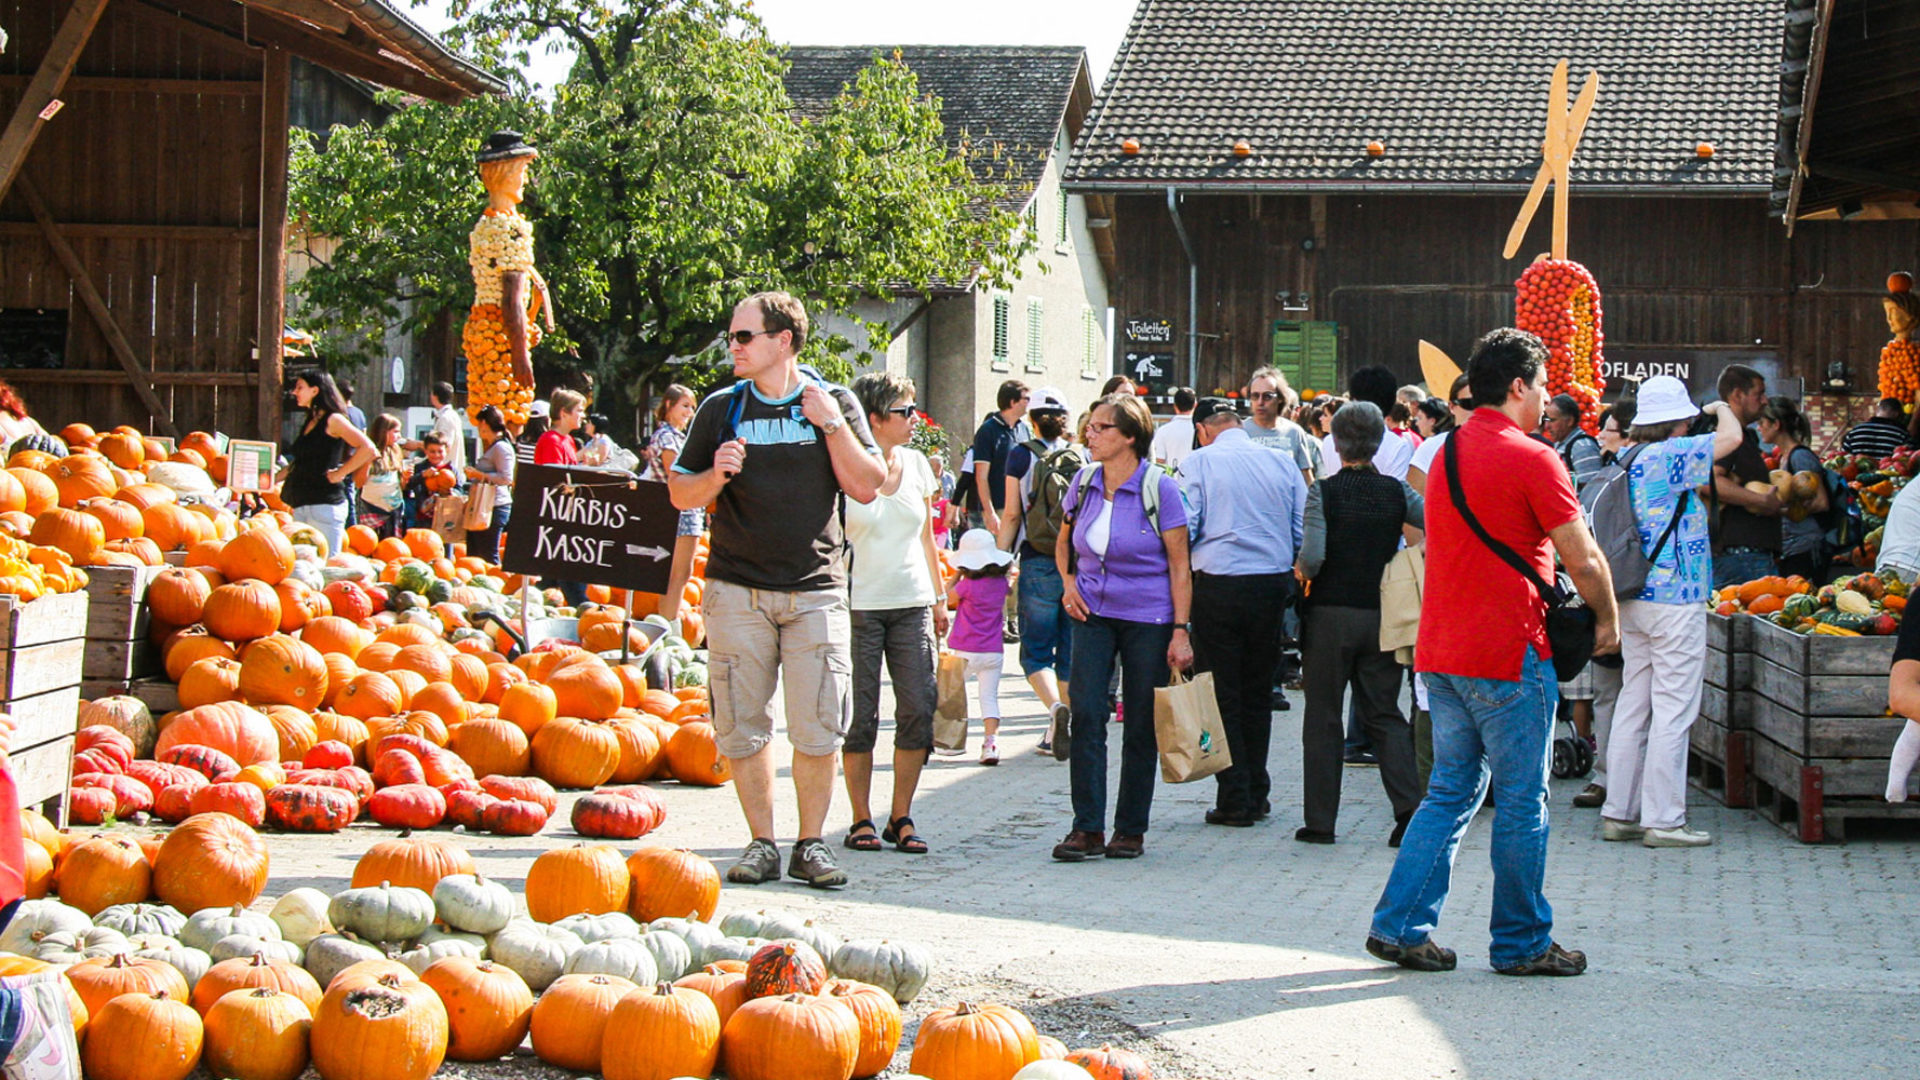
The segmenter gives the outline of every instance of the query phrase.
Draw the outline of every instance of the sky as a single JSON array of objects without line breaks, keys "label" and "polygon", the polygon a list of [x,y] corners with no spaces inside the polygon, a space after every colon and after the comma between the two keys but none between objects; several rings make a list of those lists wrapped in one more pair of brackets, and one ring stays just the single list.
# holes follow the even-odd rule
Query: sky
[{"label": "sky", "polygon": [[[921,4],[896,0],[755,0],[754,6],[772,38],[785,44],[824,45],[934,44],[1079,45],[1087,48],[1095,88],[1103,82],[1133,13],[1135,0],[967,0],[963,3]],[[550,87],[564,76],[570,57],[535,54],[531,73],[534,81]],[[444,0],[429,0],[409,13],[427,29],[438,31],[447,24]]]}]

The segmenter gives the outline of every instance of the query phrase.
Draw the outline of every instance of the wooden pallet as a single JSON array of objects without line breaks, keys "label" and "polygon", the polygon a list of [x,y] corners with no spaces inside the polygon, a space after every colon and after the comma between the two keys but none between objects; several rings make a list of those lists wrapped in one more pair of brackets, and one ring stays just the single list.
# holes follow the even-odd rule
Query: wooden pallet
[{"label": "wooden pallet", "polygon": [[1754,808],[1806,844],[1845,840],[1845,821],[1858,818],[1920,819],[1920,803],[1888,804],[1883,799],[1888,763],[1886,758],[1809,758],[1782,747],[1758,733],[1753,738],[1753,764],[1750,783]]},{"label": "wooden pallet", "polygon": [[1751,733],[1711,721],[1703,715],[1690,729],[1687,771],[1690,784],[1729,808],[1743,808],[1750,805],[1751,796],[1749,778],[1751,755]]}]

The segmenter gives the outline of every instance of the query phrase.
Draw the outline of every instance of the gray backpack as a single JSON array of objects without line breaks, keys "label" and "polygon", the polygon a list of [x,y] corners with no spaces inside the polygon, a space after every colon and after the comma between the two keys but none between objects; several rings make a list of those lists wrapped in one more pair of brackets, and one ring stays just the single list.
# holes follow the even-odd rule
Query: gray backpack
[{"label": "gray backpack", "polygon": [[1660,556],[1686,510],[1691,490],[1683,492],[1667,527],[1658,538],[1651,554],[1643,549],[1629,488],[1629,468],[1644,446],[1636,444],[1617,460],[1594,475],[1580,493],[1580,499],[1590,528],[1610,568],[1613,591],[1617,598],[1636,598],[1644,587],[1651,569]]}]

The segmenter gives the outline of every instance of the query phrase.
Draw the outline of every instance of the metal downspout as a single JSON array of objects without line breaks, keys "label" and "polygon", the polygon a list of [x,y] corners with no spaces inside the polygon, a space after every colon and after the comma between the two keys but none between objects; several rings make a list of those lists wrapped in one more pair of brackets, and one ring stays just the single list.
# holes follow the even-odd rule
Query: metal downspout
[{"label": "metal downspout", "polygon": [[1189,265],[1189,292],[1187,341],[1188,345],[1187,361],[1188,367],[1185,383],[1190,386],[1197,385],[1199,331],[1197,327],[1197,258],[1179,212],[1179,197],[1176,189],[1170,185],[1166,189],[1167,204],[1172,224],[1186,254]]}]

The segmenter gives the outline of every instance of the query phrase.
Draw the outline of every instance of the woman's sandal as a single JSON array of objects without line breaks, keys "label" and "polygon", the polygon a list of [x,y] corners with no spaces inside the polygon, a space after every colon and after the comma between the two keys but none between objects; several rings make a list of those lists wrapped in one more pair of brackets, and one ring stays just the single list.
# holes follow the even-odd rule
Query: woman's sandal
[{"label": "woman's sandal", "polygon": [[915,832],[903,834],[899,831],[901,827],[914,828],[914,822],[908,815],[892,820],[887,828],[881,833],[880,841],[893,844],[898,851],[911,854],[924,854],[928,852],[928,846],[925,840]]},{"label": "woman's sandal", "polygon": [[884,845],[881,839],[874,831],[876,827],[875,822],[870,819],[863,819],[852,824],[842,844],[848,849],[858,851],[880,851]]}]

